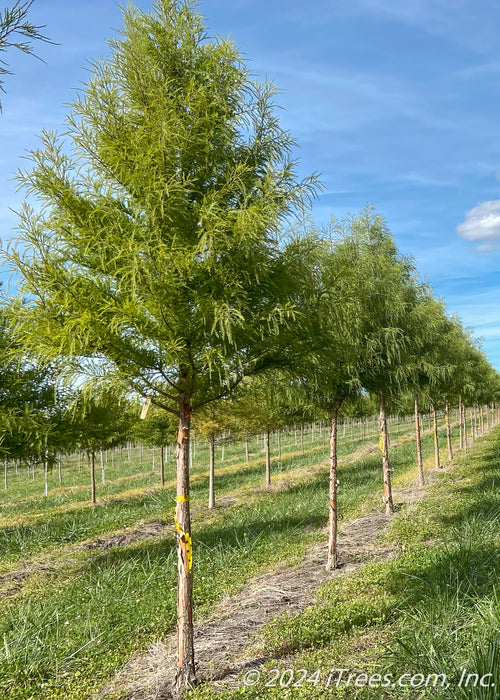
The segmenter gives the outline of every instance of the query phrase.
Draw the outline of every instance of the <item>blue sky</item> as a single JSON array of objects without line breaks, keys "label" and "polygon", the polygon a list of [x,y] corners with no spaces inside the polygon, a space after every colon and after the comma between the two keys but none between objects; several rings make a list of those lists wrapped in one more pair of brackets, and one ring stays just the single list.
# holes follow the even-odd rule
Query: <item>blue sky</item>
[{"label": "blue sky", "polygon": [[[298,139],[301,175],[320,170],[326,189],[313,209],[318,224],[357,211],[369,202],[386,218],[401,250],[414,257],[420,273],[446,301],[450,312],[458,312],[467,326],[473,326],[493,364],[500,370],[500,43],[498,39],[500,5],[491,0],[308,0],[206,0],[198,5],[211,35],[230,36],[248,60],[249,67],[258,78],[274,80],[282,91],[278,98],[282,123]],[[106,39],[115,35],[121,23],[121,11],[115,0],[36,0],[30,15],[33,22],[46,25],[45,31],[59,46],[37,46],[46,63],[11,52],[6,57],[16,75],[6,77],[0,128],[0,236],[4,242],[15,234],[16,214],[22,200],[10,178],[22,164],[26,150],[35,147],[41,129],[64,130],[65,105],[88,75],[89,62],[107,53]],[[151,2],[142,0],[138,6],[148,10]]]}]

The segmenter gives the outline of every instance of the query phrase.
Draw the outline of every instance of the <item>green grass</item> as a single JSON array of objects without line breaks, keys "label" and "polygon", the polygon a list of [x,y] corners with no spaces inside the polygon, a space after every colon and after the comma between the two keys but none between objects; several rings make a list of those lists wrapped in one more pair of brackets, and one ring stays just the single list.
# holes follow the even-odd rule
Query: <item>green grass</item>
[{"label": "green grass", "polygon": [[[293,688],[265,687],[264,683],[224,693],[226,697],[273,698],[368,698],[389,700],[393,698],[467,698],[498,700],[500,682],[500,430],[496,428],[492,434],[481,439],[468,455],[462,455],[451,472],[444,473],[418,508],[396,518],[385,541],[400,549],[401,556],[389,562],[369,564],[348,578],[337,578],[319,589],[317,604],[296,615],[277,618],[265,628],[260,641],[262,654],[273,658],[262,668],[262,678],[269,681],[271,669],[307,669],[310,675],[319,668],[322,682]],[[418,674],[431,679],[429,687],[416,688],[355,686],[342,683],[326,688],[325,681],[332,669],[348,668],[357,673],[390,675],[395,680],[405,673]],[[459,685],[464,668],[467,674],[477,674],[496,687],[475,687]],[[210,685],[197,688],[191,695],[194,700],[207,700],[217,697]],[[449,687],[440,687],[441,680],[432,688],[433,674],[444,674]]]},{"label": "green grass", "polygon": [[[0,489],[0,519],[35,510],[46,511],[62,505],[89,500],[90,489],[87,459],[83,454],[80,469],[75,455],[62,457],[62,483],[59,482],[57,467],[48,470],[49,496],[44,496],[43,466],[37,465],[35,471],[35,480],[22,465],[16,471],[13,465],[8,466],[8,489]],[[115,449],[114,460],[109,453],[105,469],[106,485],[101,485],[100,456],[96,453],[96,477],[98,498],[108,498],[130,487],[155,487],[159,481],[159,453],[156,449],[155,471],[152,471],[152,448],[144,448],[140,459],[140,449],[133,447],[130,462],[126,450]],[[244,443],[232,442],[224,445],[224,457],[222,461],[222,445],[216,446],[216,463],[221,467],[244,462]],[[192,474],[204,472],[208,466],[208,446],[197,441],[192,466]],[[326,427],[321,432],[316,428],[313,442],[311,431],[305,431],[304,450],[325,448],[328,437]],[[282,452],[296,452],[301,450],[300,433],[282,432]],[[340,438],[340,449],[365,441],[362,431],[356,426],[351,440],[351,432],[348,428],[345,436]],[[253,437],[249,442],[249,458],[253,460],[264,457],[262,438]],[[174,446],[170,444],[166,468],[167,479],[175,476]],[[391,433],[394,438],[409,431],[409,424],[393,422]],[[271,435],[271,450],[277,461],[277,437]],[[372,441],[378,430],[371,424],[367,438]]]},{"label": "green grass", "polygon": [[[19,524],[3,530],[2,546],[7,549],[10,564],[20,557],[29,563],[29,557],[43,553],[59,561],[48,579],[46,571],[33,575],[17,594],[1,600],[0,693],[17,700],[69,697],[79,699],[98,689],[132,653],[174,630],[176,587],[175,543],[173,534],[100,553],[71,551],[66,545],[138,522],[159,517],[169,522],[173,508],[173,490],[165,489],[94,508],[80,508],[42,517],[40,523]],[[201,471],[199,481],[193,480],[195,576],[195,602],[197,619],[209,612],[220,598],[236,593],[250,576],[274,567],[298,562],[309,544],[321,535],[327,513],[328,472],[323,447],[283,460],[279,470],[275,459],[273,479],[284,479],[279,490],[262,489],[262,464],[225,464],[217,476],[218,495],[234,494],[237,504],[211,512],[205,507],[206,477]],[[376,452],[361,460],[340,466],[341,491],[339,508],[346,519],[361,511],[365,502],[380,504],[381,478],[380,456]],[[409,442],[393,449],[391,456],[396,480],[414,472],[414,446]],[[342,448],[344,456],[363,444],[346,442]],[[424,454],[432,453],[432,437],[424,439]],[[366,615],[362,608],[353,614]],[[401,426],[401,434],[410,426]],[[344,632],[350,623],[344,621]]]},{"label": "green grass", "polygon": [[[164,490],[159,487],[157,474],[133,485],[128,481],[108,481],[106,488],[98,484],[99,503],[94,508],[86,501],[81,500],[86,494],[80,490],[76,492],[66,491],[47,498],[42,497],[2,506],[0,522],[0,565],[9,570],[19,559],[33,556],[52,547],[79,542],[150,520],[171,521],[170,504],[174,497],[175,475],[171,464],[166,474],[167,486]],[[262,483],[264,471],[264,457],[261,452],[252,456],[249,463],[226,460],[216,468],[216,483],[217,497],[230,496],[235,488],[252,488]],[[323,461],[327,458],[327,448],[321,442],[308,443],[304,452],[289,439],[282,444],[295,456],[283,458],[280,463],[275,455],[272,464],[273,480],[284,473],[298,471]],[[207,465],[201,461],[192,467],[192,500],[194,507],[204,506],[208,485]],[[363,445],[373,445],[375,439],[371,436],[364,440],[359,439],[351,442],[349,438],[339,443],[339,458],[347,456]],[[242,456],[241,446],[236,445],[230,450],[226,450],[226,457],[232,454]],[[395,436],[409,426],[396,426]],[[116,479],[123,478],[123,471],[117,471]],[[125,469],[129,472],[135,465],[126,464]],[[130,493],[125,492],[132,488],[139,489]]]}]

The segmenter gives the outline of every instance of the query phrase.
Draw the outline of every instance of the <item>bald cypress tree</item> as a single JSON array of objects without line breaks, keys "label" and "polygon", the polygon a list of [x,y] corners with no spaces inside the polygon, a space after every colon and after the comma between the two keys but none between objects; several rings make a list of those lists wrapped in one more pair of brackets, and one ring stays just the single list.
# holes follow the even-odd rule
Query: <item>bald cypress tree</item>
[{"label": "bald cypress tree", "polygon": [[385,509],[387,514],[394,513],[387,422],[387,400],[401,392],[406,386],[412,370],[412,348],[415,341],[414,325],[411,319],[421,296],[421,287],[418,282],[412,261],[400,255],[384,219],[368,207],[362,214],[353,220],[351,228],[352,238],[359,251],[359,265],[367,279],[365,297],[368,312],[363,315],[361,334],[365,340],[363,353],[360,358],[359,375],[362,386],[378,399],[380,410],[380,447],[382,458]]},{"label": "bald cypress tree", "polygon": [[178,418],[176,524],[178,546],[178,689],[183,689],[195,682],[192,608],[193,560],[189,498],[189,444],[192,415],[202,406],[228,395],[243,377],[267,367],[279,351],[281,329],[294,317],[294,303],[288,291],[297,278],[297,255],[283,252],[279,236],[285,219],[315,191],[314,178],[298,183],[292,158],[294,141],[280,126],[273,107],[274,87],[253,82],[235,46],[229,41],[207,39],[202,20],[189,1],[159,0],[150,14],[127,8],[121,35],[110,42],[111,56],[94,64],[90,79],[72,106],[65,139],[45,132],[40,148],[31,153],[31,168],[20,174],[20,183],[41,202],[37,213],[26,206],[21,214],[21,244],[11,257],[22,278],[22,289],[30,303],[18,310],[24,327],[24,342],[44,357],[67,355],[80,370],[116,379]]},{"label": "bald cypress tree", "polygon": [[363,315],[366,311],[366,280],[356,246],[348,231],[343,230],[342,225],[333,222],[328,236],[319,234],[309,257],[310,270],[306,282],[302,285],[303,306],[309,308],[309,336],[300,351],[292,358],[290,364],[295,383],[302,392],[304,404],[314,413],[325,411],[329,421],[329,494],[328,498],[329,530],[327,569],[338,567],[337,537],[338,531],[338,467],[337,444],[338,415],[345,400],[357,394],[360,389],[358,371],[359,357],[363,351],[364,339],[360,331],[363,324]]}]

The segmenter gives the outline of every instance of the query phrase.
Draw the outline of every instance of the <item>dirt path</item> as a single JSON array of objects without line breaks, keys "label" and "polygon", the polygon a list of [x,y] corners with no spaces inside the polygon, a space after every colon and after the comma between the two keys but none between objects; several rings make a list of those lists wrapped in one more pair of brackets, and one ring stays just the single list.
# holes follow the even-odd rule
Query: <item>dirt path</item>
[{"label": "dirt path", "polygon": [[[339,541],[341,568],[329,573],[325,569],[326,539],[310,549],[299,566],[265,574],[248,581],[238,595],[219,603],[211,617],[198,624],[195,631],[195,649],[198,679],[215,681],[226,685],[247,666],[255,666],[268,660],[256,657],[250,646],[256,635],[270,620],[285,612],[293,613],[304,609],[313,601],[316,589],[323,583],[337,576],[346,576],[357,570],[369,561],[386,560],[397,556],[397,550],[375,542],[394,516],[371,512],[343,526]],[[134,656],[113,679],[94,698],[105,698],[111,695],[122,700],[167,700],[173,697],[174,677],[176,657],[176,637],[174,633],[164,642],[159,641],[145,652]],[[412,487],[393,491],[396,505],[415,503],[423,497],[424,489]]]}]

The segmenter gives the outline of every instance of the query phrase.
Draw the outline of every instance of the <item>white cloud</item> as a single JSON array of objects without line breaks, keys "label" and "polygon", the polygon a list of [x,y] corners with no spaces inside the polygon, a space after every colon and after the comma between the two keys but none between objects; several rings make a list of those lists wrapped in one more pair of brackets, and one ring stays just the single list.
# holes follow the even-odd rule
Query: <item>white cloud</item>
[{"label": "white cloud", "polygon": [[481,242],[481,245],[477,248],[478,252],[489,252],[496,249],[500,244],[500,200],[485,201],[467,212],[466,211],[465,221],[457,226],[457,233],[462,238],[470,241]]}]

